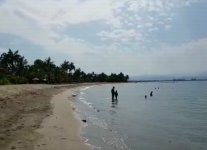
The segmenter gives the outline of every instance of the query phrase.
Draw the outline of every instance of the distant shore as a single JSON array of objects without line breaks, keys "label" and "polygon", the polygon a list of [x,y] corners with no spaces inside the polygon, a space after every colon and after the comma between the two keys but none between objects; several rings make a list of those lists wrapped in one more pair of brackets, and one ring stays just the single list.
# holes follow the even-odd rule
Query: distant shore
[{"label": "distant shore", "polygon": [[132,83],[143,82],[182,82],[197,81],[207,81],[207,79],[171,79],[169,80],[129,80],[128,83]]},{"label": "distant shore", "polygon": [[81,122],[75,117],[74,112],[74,108],[70,105],[73,98],[72,94],[80,89],[80,87],[93,85],[96,83],[87,83],[83,84],[55,85],[30,84],[32,85],[12,85],[0,86],[0,144],[1,150],[14,149],[29,150],[27,149],[42,150],[64,150],[68,149],[86,150],[91,148],[85,144],[83,140],[80,136],[80,132]]}]

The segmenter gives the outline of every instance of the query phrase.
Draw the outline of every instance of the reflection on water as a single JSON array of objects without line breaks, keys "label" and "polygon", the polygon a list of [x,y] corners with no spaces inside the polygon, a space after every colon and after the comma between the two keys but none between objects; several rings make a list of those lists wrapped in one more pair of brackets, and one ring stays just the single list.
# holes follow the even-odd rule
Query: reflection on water
[{"label": "reflection on water", "polygon": [[112,100],[112,104],[111,107],[113,108],[117,108],[118,102],[118,100]]}]

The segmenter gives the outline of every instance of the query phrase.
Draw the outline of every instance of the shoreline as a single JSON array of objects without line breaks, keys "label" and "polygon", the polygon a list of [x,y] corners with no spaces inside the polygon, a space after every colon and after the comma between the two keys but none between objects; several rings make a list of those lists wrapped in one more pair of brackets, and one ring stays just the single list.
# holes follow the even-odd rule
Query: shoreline
[{"label": "shoreline", "polygon": [[56,149],[63,150],[69,149],[78,150],[90,150],[90,147],[81,139],[80,132],[82,125],[82,123],[80,119],[75,116],[73,108],[71,104],[74,99],[73,94],[80,90],[80,88],[85,87],[83,86],[78,86],[80,87],[72,88],[68,89],[56,95],[54,95],[51,101],[51,105],[53,106],[53,114],[45,119],[42,124],[42,128],[35,130],[43,136],[35,142],[34,146],[34,150],[58,150]]},{"label": "shoreline", "polygon": [[63,150],[69,149],[78,150],[90,150],[91,148],[81,139],[80,132],[82,125],[82,123],[80,119],[75,116],[73,108],[71,104],[72,100],[74,99],[73,94],[80,90],[80,88],[85,86],[81,86],[79,87],[71,88],[64,91],[52,97],[51,103],[53,106],[53,114],[45,119],[42,124],[42,128],[37,129],[36,131],[42,135],[43,137],[39,139],[35,142],[34,149],[35,150],[58,150],[56,149]]},{"label": "shoreline", "polygon": [[83,87],[88,86],[97,85],[100,83],[83,83],[79,84],[53,85],[44,85],[40,84],[32,85],[16,85],[0,86],[0,146],[2,150],[14,149],[29,150],[50,150],[55,149],[64,150],[69,148],[76,150],[88,150],[92,148],[86,143],[81,139],[80,132],[82,125],[83,125],[81,121],[75,114],[72,104],[74,98],[72,95],[73,92],[78,91]]}]

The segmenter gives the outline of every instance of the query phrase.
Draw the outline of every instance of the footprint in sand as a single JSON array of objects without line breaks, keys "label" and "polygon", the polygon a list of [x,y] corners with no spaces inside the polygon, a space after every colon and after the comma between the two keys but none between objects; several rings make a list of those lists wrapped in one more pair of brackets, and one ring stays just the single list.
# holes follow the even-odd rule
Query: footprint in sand
[{"label": "footprint in sand", "polygon": [[0,136],[0,140],[3,141],[5,140],[5,138],[1,137]]}]

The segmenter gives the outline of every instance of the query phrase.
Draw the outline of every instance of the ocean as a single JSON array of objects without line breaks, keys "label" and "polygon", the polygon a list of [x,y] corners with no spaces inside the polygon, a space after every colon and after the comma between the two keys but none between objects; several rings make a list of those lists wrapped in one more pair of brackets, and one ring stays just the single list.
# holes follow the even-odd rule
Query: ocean
[{"label": "ocean", "polygon": [[[88,139],[87,143],[91,144],[94,149],[109,150],[207,150],[207,82],[193,81],[191,82],[168,82],[132,83],[110,84],[99,85],[85,88],[81,90],[74,103],[79,112],[80,117],[87,120],[87,124],[82,131],[82,136]],[[119,94],[117,101],[112,102],[111,97],[111,89],[114,85]],[[153,91],[153,97],[149,96],[151,91]],[[145,94],[148,97],[145,99]]]}]

